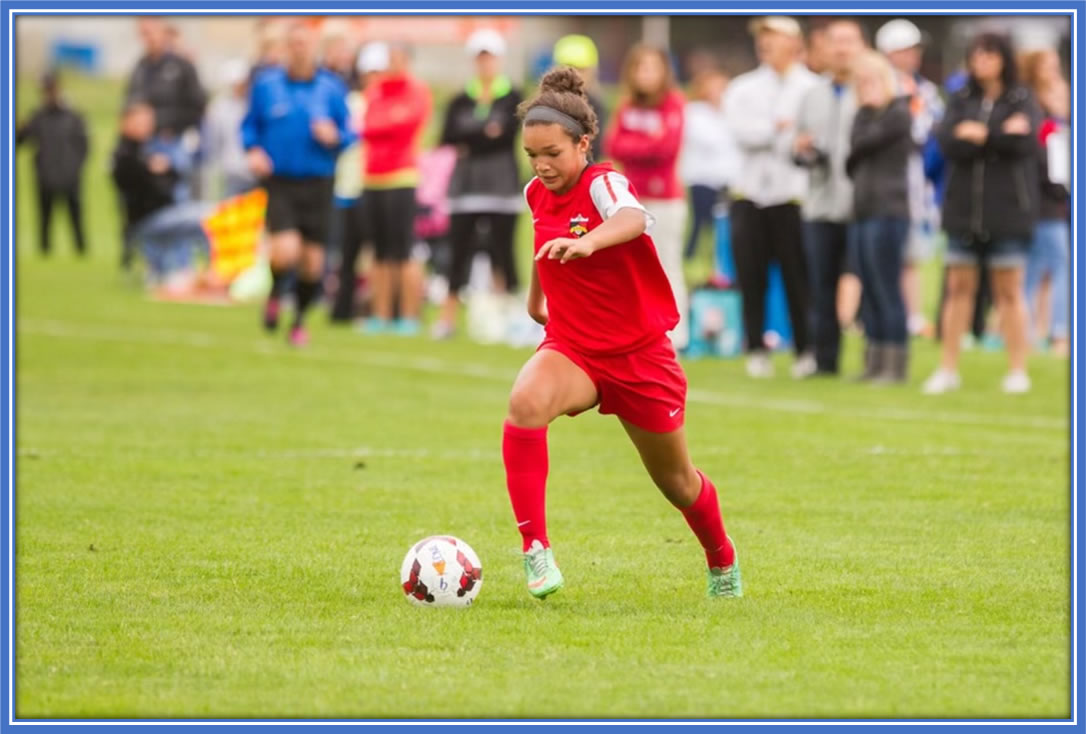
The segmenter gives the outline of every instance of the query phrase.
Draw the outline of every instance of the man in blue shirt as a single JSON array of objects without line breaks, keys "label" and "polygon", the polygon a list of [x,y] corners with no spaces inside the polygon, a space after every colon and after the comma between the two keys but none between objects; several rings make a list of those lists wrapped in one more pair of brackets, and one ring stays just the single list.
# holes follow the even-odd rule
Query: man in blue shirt
[{"label": "man in blue shirt", "polygon": [[268,192],[266,225],[270,238],[270,257],[273,285],[263,314],[265,328],[273,332],[278,326],[280,298],[289,273],[297,268],[295,320],[288,337],[294,346],[303,346],[308,338],[302,322],[305,312],[319,294],[332,207],[334,173],[338,155],[356,136],[348,127],[347,90],[335,75],[318,67],[314,33],[305,25],[297,22],[288,29],[285,67],[265,69],[252,83],[248,112],[242,123],[242,139],[250,168]]}]

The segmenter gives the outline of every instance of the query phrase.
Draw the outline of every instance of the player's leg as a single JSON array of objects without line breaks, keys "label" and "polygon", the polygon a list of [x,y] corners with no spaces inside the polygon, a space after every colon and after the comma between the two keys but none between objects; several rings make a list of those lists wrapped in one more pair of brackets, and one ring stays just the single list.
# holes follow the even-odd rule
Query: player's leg
[{"label": "player's leg", "polygon": [[642,428],[622,417],[622,425],[637,449],[644,465],[655,485],[680,512],[703,547],[709,569],[709,592],[711,596],[742,596],[741,579],[734,546],[726,533],[720,510],[716,489],[708,477],[696,469],[689,456],[684,429],[680,428],[666,433],[658,433]]},{"label": "player's leg", "polygon": [[264,327],[270,331],[277,329],[280,303],[288,284],[290,275],[297,265],[301,256],[302,248],[302,238],[297,228],[273,232],[268,236],[269,260],[272,278],[272,285],[264,311]]},{"label": "player's leg", "polygon": [[302,241],[298,226],[296,205],[292,198],[291,182],[273,176],[265,184],[268,197],[266,209],[265,222],[268,235],[269,262],[273,283],[263,313],[264,328],[273,332],[278,326],[280,302],[292,271],[296,266],[301,255]]},{"label": "player's leg", "polygon": [[331,219],[333,212],[333,182],[331,178],[310,182],[304,190],[299,202],[302,210],[298,214],[299,227],[302,240],[297,277],[295,285],[296,305],[295,317],[289,336],[290,342],[296,346],[304,346],[309,340],[303,325],[304,316],[314,301],[321,296],[325,263],[325,248],[331,236]]},{"label": "player's leg", "polygon": [[598,397],[595,385],[588,375],[567,356],[555,350],[544,348],[539,351],[524,365],[513,386],[503,430],[502,450],[508,492],[525,554],[525,569],[530,593],[540,598],[559,589],[564,581],[555,563],[547,535],[545,509],[545,490],[549,464],[546,435],[548,424],[558,416],[587,409],[596,404]]},{"label": "player's leg", "polygon": [[302,244],[297,278],[295,282],[296,307],[294,321],[290,330],[289,339],[294,346],[304,346],[308,341],[308,335],[304,327],[304,317],[314,301],[318,299],[321,293],[325,254],[323,244],[306,240]]}]

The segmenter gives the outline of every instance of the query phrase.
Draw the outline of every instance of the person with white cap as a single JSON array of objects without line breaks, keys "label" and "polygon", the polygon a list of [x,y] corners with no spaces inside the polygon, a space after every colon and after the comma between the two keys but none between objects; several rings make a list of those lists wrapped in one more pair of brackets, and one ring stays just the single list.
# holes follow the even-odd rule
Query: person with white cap
[{"label": "person with white cap", "polygon": [[[206,113],[202,138],[205,146],[205,182],[204,191],[220,192],[226,197],[231,197],[249,190],[256,186],[256,180],[249,167],[241,136],[241,123],[248,109],[249,68],[244,59],[231,59],[222,66],[223,91],[213,99]],[[221,186],[215,186],[213,182],[221,176]]]},{"label": "person with white cap", "polygon": [[939,216],[933,185],[925,177],[922,150],[934,133],[936,126],[943,116],[945,107],[937,85],[919,74],[923,56],[923,35],[915,24],[905,19],[894,19],[882,25],[876,33],[875,42],[877,50],[886,56],[898,74],[902,95],[910,97],[910,110],[913,117],[912,136],[916,148],[908,161],[909,205],[911,222],[906,245],[903,283],[910,333],[914,335],[930,332],[930,327],[923,313],[921,273],[920,265],[933,257],[935,235],[939,228]]},{"label": "person with white cap", "polygon": [[474,32],[467,40],[466,51],[475,68],[475,75],[447,106],[440,144],[455,146],[458,157],[448,189],[450,216],[449,240],[452,250],[448,295],[432,333],[435,338],[447,338],[453,334],[459,303],[458,293],[468,281],[473,256],[485,239],[497,289],[514,294],[520,286],[514,256],[514,237],[517,214],[524,208],[515,151],[515,142],[519,127],[515,111],[523,98],[500,68],[507,44],[501,34],[489,27]]},{"label": "person with white cap", "polygon": [[734,202],[730,210],[734,258],[742,297],[748,375],[757,378],[770,378],[774,372],[763,337],[769,262],[779,262],[787,296],[796,356],[791,374],[799,380],[816,373],[815,359],[808,351],[808,294],[807,269],[802,239],[800,205],[807,192],[807,173],[793,162],[796,122],[802,101],[819,78],[798,61],[803,36],[798,22],[787,16],[769,16],[754,20],[750,27],[761,63],[759,67],[734,79],[725,97],[725,115],[740,150],[741,162],[732,192]]}]

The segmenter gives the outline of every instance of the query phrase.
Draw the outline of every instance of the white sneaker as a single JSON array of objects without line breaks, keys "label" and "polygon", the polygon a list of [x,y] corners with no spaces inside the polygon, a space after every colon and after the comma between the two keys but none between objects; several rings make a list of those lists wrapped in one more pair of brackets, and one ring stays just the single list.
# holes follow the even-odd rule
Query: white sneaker
[{"label": "white sneaker", "polygon": [[800,380],[807,378],[813,375],[817,372],[817,364],[814,356],[809,353],[803,353],[794,362],[791,369],[791,375],[793,379]]},{"label": "white sneaker", "polygon": [[1029,392],[1031,388],[1031,381],[1027,373],[1021,370],[1016,370],[1007,374],[1002,381],[1002,389],[1004,393],[1011,394],[1021,394]]},{"label": "white sneaker", "polygon": [[774,374],[774,367],[768,355],[764,352],[754,352],[747,358],[746,365],[746,371],[749,377],[757,379],[765,379],[772,378]]},{"label": "white sneaker", "polygon": [[932,395],[941,394],[961,388],[961,379],[959,373],[939,368],[924,382],[922,390],[924,394]]}]

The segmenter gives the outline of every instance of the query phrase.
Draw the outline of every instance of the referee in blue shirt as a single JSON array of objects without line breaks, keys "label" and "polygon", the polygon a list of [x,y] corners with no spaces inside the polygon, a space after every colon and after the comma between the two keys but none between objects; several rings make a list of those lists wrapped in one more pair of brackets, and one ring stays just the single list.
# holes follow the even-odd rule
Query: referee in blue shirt
[{"label": "referee in blue shirt", "polygon": [[265,328],[273,332],[278,326],[280,299],[289,273],[297,268],[295,320],[288,336],[293,345],[302,346],[309,340],[303,325],[303,315],[319,294],[333,201],[333,181],[337,156],[356,136],[348,127],[347,90],[338,77],[318,67],[314,32],[302,23],[294,23],[287,32],[287,56],[284,68],[270,68],[260,73],[252,84],[248,111],[242,123],[242,138],[251,170],[261,181],[268,194],[266,225],[269,235],[273,286],[263,314]]}]

